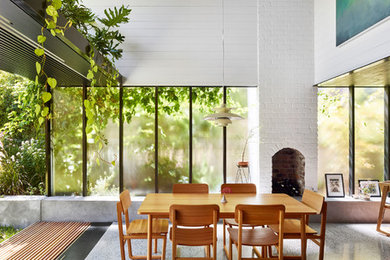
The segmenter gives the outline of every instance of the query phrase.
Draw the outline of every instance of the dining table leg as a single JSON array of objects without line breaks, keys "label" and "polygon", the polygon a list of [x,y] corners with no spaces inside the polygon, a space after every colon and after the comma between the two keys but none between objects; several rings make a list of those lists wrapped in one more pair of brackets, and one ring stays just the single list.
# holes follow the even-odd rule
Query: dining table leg
[{"label": "dining table leg", "polygon": [[152,222],[153,216],[149,214],[148,217],[148,221],[147,244],[147,260],[152,260],[152,229],[153,231]]},{"label": "dining table leg", "polygon": [[306,249],[307,247],[306,242],[307,244],[306,235],[306,216],[307,215],[303,214],[301,216],[301,258],[302,260],[306,260]]}]

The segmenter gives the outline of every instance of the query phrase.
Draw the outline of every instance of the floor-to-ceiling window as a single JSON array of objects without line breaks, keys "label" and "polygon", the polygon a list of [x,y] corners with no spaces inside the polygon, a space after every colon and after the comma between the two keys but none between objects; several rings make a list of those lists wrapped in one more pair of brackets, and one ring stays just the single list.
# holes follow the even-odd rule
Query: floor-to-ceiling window
[{"label": "floor-to-ceiling window", "polygon": [[[385,109],[385,88],[363,87],[348,87],[346,88],[319,88],[318,95],[318,182],[319,190],[325,193],[324,176],[325,173],[342,173],[344,178],[344,184],[346,193],[357,193],[359,187],[358,180],[383,180],[385,174],[384,170],[385,148]],[[350,179],[355,181],[350,184]]]},{"label": "floor-to-ceiling window", "polygon": [[324,194],[325,194],[325,173],[343,173],[345,187],[347,193],[349,189],[348,185],[349,181],[349,88],[343,88],[337,89],[331,88],[326,88],[318,90],[318,190]]},{"label": "floor-to-ceiling window", "polygon": [[384,175],[384,88],[357,88],[355,91],[355,143],[355,186],[357,187],[359,178],[361,180],[373,179],[383,181]]},{"label": "floor-to-ceiling window", "polygon": [[[193,130],[193,161],[192,165],[193,179],[193,183],[207,183],[211,192],[219,191],[221,183],[223,183],[223,133],[222,128],[214,126],[211,122],[203,120],[206,115],[216,112],[212,110],[223,102],[223,87],[211,88],[194,87],[192,96],[193,102],[192,116],[193,118],[192,126]],[[212,95],[216,98],[211,100],[207,99],[207,95]]]},{"label": "floor-to-ceiling window", "polygon": [[[138,87],[128,86],[114,89],[113,100],[106,100],[98,95],[96,102],[106,103],[105,109],[98,112],[97,119],[101,124],[83,139],[83,87],[55,88],[54,95],[52,131],[53,169],[53,194],[58,195],[62,194],[111,195],[117,194],[121,189],[129,189],[133,195],[144,195],[150,192],[171,192],[173,183],[208,183],[212,192],[218,192],[226,174],[228,182],[234,182],[238,162],[242,160],[242,152],[248,139],[258,138],[258,125],[252,125],[256,120],[247,120],[248,116],[258,119],[258,111],[249,99],[254,96],[257,88],[238,87],[211,87]],[[235,107],[233,112],[242,115],[245,120],[235,121],[227,127],[227,134],[224,142],[223,128],[215,126],[213,122],[203,120],[206,115],[212,113],[214,108],[222,104],[225,99],[229,107]],[[257,150],[247,144],[245,160],[258,160]],[[226,173],[224,173],[224,162],[223,158],[227,158]],[[223,142],[227,143],[227,149],[223,149]],[[61,159],[67,163],[61,164]],[[73,134],[65,137],[67,133]]]},{"label": "floor-to-ceiling window", "polygon": [[[133,195],[143,195],[155,191],[155,101],[155,88],[147,87],[128,87],[123,89],[123,184],[125,189],[129,189]],[[136,102],[133,100],[139,100]]]},{"label": "floor-to-ceiling window", "polygon": [[51,144],[53,153],[52,160],[52,191],[53,195],[82,195],[82,180],[83,176],[82,167],[82,136],[83,104],[83,96],[81,87],[58,87],[53,90],[53,100],[52,139]]},{"label": "floor-to-ceiling window", "polygon": [[[116,195],[119,191],[119,107],[119,88],[112,88],[111,90],[113,94],[109,100],[105,100],[104,89],[101,87],[95,88],[97,100],[95,101],[98,103],[105,103],[106,105],[104,110],[99,110],[96,121],[99,122],[96,130],[92,130],[87,136],[87,183],[88,195]],[[94,137],[95,132],[99,133],[97,141]]]}]

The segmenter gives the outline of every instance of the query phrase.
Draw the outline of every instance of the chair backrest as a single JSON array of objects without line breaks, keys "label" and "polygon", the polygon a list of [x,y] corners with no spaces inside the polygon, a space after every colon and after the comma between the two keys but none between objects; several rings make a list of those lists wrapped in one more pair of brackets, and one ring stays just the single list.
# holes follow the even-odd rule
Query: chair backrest
[{"label": "chair backrest", "polygon": [[216,224],[219,219],[219,206],[215,204],[199,205],[179,205],[175,204],[170,206],[169,218],[173,225],[186,226],[207,226],[212,224],[216,225]]},{"label": "chair backrest", "polygon": [[209,189],[208,184],[194,184],[190,183],[192,184],[174,184],[173,187],[173,193],[198,193],[207,194],[209,193]]},{"label": "chair backrest", "polygon": [[119,198],[120,196],[120,202],[122,206],[123,213],[128,210],[131,205],[132,201],[131,203],[130,192],[128,190],[124,190],[120,195]]},{"label": "chair backrest", "polygon": [[129,227],[129,218],[128,209],[129,209],[131,205],[131,201],[130,194],[128,190],[126,190],[122,192],[119,197],[120,201],[118,202],[117,203],[117,213],[118,227],[120,240],[122,241],[124,236],[123,231],[122,225],[121,224],[123,220],[122,219],[122,214],[126,215],[125,216],[125,220],[126,228],[127,230]]},{"label": "chair backrest", "polygon": [[129,218],[128,209],[130,208],[131,204],[130,192],[128,190],[124,190],[120,195],[119,197],[120,201],[117,204],[117,213],[118,223],[122,223],[122,214],[126,215],[125,216],[125,220],[126,226],[127,229],[129,226]]},{"label": "chair backrest", "polygon": [[279,224],[284,221],[285,206],[280,204],[276,205],[250,205],[238,204],[235,209],[235,221],[239,224],[261,225],[270,225]]},{"label": "chair backrest", "polygon": [[229,183],[227,184],[222,184],[221,187],[221,193],[224,189],[229,188],[230,188],[231,193],[236,193],[251,194],[255,194],[257,193],[256,186],[255,184],[251,183]]},{"label": "chair backrest", "polygon": [[321,195],[310,190],[305,189],[303,194],[302,201],[303,203],[317,211],[317,214],[321,214],[323,209],[323,206],[325,201],[324,196]]}]

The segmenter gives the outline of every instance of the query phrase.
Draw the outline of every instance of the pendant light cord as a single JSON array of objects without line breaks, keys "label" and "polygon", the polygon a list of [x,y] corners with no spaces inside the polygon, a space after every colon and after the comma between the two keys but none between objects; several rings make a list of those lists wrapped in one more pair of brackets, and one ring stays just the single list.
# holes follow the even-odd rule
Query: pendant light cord
[{"label": "pendant light cord", "polygon": [[223,70],[222,72],[223,80],[222,84],[224,88],[225,86],[225,53],[225,37],[224,32],[225,34],[224,25],[224,0],[221,0],[222,4],[221,3],[222,9],[222,53]]}]

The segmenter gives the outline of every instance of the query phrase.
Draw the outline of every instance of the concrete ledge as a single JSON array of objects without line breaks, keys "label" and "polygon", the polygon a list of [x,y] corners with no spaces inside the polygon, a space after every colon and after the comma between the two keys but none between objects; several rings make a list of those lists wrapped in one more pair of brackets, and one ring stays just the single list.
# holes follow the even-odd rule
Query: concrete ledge
[{"label": "concrete ledge", "polygon": [[[117,222],[116,209],[116,203],[119,199],[115,196],[111,197],[88,197],[68,196],[56,197],[34,196],[6,196],[0,199],[0,225],[11,225],[19,228],[23,228],[38,221],[77,221],[100,222]],[[328,206],[327,222],[332,223],[376,223],[379,211],[380,198],[374,198],[370,201],[357,200],[348,197],[339,199],[331,198],[327,198]],[[130,210],[130,219],[143,218],[148,217],[144,215],[137,215],[137,211],[142,202],[145,197],[132,197],[132,204]],[[390,223],[390,209],[385,215],[385,223]],[[320,222],[319,216],[313,216],[309,218],[313,222]]]},{"label": "concrete ledge", "polygon": [[42,196],[6,196],[0,199],[0,225],[5,226],[13,226],[19,228],[23,228],[41,220],[41,201],[46,197]]},{"label": "concrete ledge", "polygon": [[[10,225],[19,228],[23,228],[38,221],[76,221],[99,222],[117,222],[116,205],[118,197],[90,197],[68,196],[55,197],[35,196],[6,196],[0,199],[0,225]],[[141,216],[137,215],[137,211],[142,202],[145,197],[134,197],[129,212],[130,219],[141,218],[145,218],[148,216]]]}]

